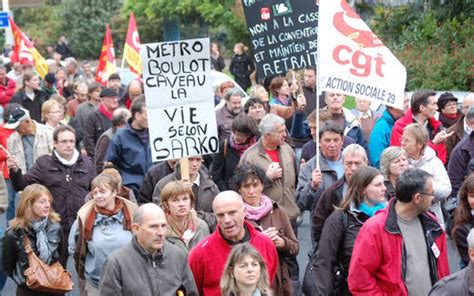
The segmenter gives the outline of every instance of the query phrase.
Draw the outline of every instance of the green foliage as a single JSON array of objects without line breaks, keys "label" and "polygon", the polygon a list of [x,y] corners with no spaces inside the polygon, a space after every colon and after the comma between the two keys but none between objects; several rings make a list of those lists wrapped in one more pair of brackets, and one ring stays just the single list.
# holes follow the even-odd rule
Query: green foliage
[{"label": "green foliage", "polygon": [[372,27],[374,31],[395,54],[406,67],[408,76],[407,87],[411,90],[420,88],[473,91],[474,87],[474,69],[472,65],[474,58],[474,25],[473,20],[465,15],[468,10],[463,3],[473,2],[470,0],[465,1],[446,1],[446,6],[441,5],[435,1],[430,2],[431,9],[426,10],[421,6],[412,4],[395,7],[377,7],[372,22]]},{"label": "green foliage", "polygon": [[[139,28],[140,38],[143,43],[150,42],[158,42],[163,40],[163,31],[156,28],[162,28],[163,22],[167,20],[177,20],[180,24],[180,30],[182,39],[189,38],[195,38],[204,36],[219,37],[219,39],[225,39],[231,44],[238,41],[243,41],[248,43],[249,37],[243,12],[241,7],[237,5],[238,1],[228,0],[181,0],[177,1],[163,0],[150,0],[148,1],[125,1],[123,10],[127,16],[133,11],[137,19],[137,23]],[[225,34],[224,38],[220,37]]]},{"label": "green foliage", "polygon": [[[80,58],[92,58],[96,59],[99,57],[101,48],[105,33],[105,27],[106,23],[113,23],[116,16],[121,8],[122,4],[120,0],[64,0],[62,4],[61,17],[61,33],[65,34],[71,45],[74,55]],[[113,27],[111,27],[114,44],[123,44],[124,36],[116,34]]]},{"label": "green foliage", "polygon": [[17,9],[13,10],[15,22],[26,35],[34,42],[36,47],[41,53],[45,53],[47,45],[56,43],[58,39],[61,29],[61,21],[60,16],[61,6],[56,6],[46,5],[42,7],[28,8]]}]

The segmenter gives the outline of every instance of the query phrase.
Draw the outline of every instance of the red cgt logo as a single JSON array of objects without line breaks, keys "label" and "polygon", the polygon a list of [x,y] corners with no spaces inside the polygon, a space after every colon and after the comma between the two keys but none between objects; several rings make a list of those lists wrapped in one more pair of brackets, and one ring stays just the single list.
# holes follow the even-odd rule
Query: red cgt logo
[{"label": "red cgt logo", "polygon": [[363,52],[362,49],[367,48],[383,47],[384,46],[380,39],[375,34],[369,30],[363,30],[354,28],[347,24],[344,18],[346,16],[357,20],[363,22],[357,14],[352,9],[345,0],[341,0],[341,6],[343,11],[336,13],[333,18],[333,25],[339,32],[356,43],[359,50],[354,51],[350,46],[342,44],[334,48],[333,53],[333,59],[338,63],[342,65],[351,65],[350,72],[353,75],[360,77],[369,77],[374,69],[375,70],[375,74],[380,77],[384,77],[382,66],[385,64],[384,57],[379,53],[375,56]]},{"label": "red cgt logo", "polygon": [[269,20],[270,18],[270,8],[268,7],[262,7],[260,13],[261,11],[261,19],[264,20]]}]

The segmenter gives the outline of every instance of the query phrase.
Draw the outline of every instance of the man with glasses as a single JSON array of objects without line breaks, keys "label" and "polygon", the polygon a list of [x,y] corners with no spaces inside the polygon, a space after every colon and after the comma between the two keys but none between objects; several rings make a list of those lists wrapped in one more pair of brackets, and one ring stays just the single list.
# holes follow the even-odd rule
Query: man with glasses
[{"label": "man with glasses", "polygon": [[408,169],[399,176],[396,186],[396,198],[392,199],[388,207],[381,211],[363,225],[355,241],[350,264],[348,279],[348,284],[350,292],[355,295],[391,295],[395,293],[399,295],[427,295],[433,285],[440,279],[449,274],[449,269],[447,253],[446,236],[444,231],[433,214],[427,211],[431,204],[434,197],[432,179],[431,175],[421,169]]},{"label": "man with glasses", "polygon": [[463,139],[470,135],[474,128],[474,120],[469,120],[466,116],[468,113],[471,106],[474,106],[474,93],[472,92],[464,97],[461,113],[462,111],[462,116],[458,119],[456,123],[448,129],[448,133],[454,132],[454,134],[447,139],[446,143],[447,157],[448,161],[452,152],[458,143]]},{"label": "man with glasses", "polygon": [[40,184],[46,187],[51,193],[53,197],[52,207],[61,216],[62,234],[63,240],[61,241],[60,260],[61,264],[66,267],[68,255],[67,240],[71,226],[76,218],[77,212],[82,206],[85,200],[85,196],[89,193],[92,180],[96,175],[94,166],[90,158],[81,155],[75,147],[76,137],[74,129],[69,126],[64,125],[57,128],[53,134],[54,149],[50,155],[44,155],[38,158],[32,167],[23,175],[17,160],[14,156],[9,156],[7,160],[11,181],[15,191],[20,191],[30,184]]},{"label": "man with glasses", "polygon": [[334,210],[334,206],[339,206],[347,190],[349,181],[357,169],[368,164],[368,160],[366,152],[364,148],[357,144],[351,144],[342,151],[342,164],[344,172],[344,175],[334,183],[324,190],[317,202],[313,204],[313,207],[311,211],[312,221],[312,239],[313,245],[318,243],[325,221]]}]

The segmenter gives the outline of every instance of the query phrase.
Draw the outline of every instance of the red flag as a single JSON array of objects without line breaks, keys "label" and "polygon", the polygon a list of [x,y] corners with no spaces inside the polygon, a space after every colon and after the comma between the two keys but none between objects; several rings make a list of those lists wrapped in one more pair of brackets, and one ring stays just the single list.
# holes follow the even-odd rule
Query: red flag
[{"label": "red flag", "polygon": [[20,29],[15,23],[11,17],[8,16],[14,38],[14,45],[12,58],[12,62],[20,62],[20,64],[25,64],[34,65],[40,77],[43,79],[48,72],[48,67],[44,58],[39,53],[33,45],[33,44],[29,39]]},{"label": "red flag", "polygon": [[141,60],[140,53],[140,41],[133,11],[130,16],[129,24],[125,43],[124,50],[124,58],[127,62],[131,71],[141,76],[142,70]]},{"label": "red flag", "polygon": [[96,81],[102,84],[106,86],[108,78],[111,74],[116,73],[115,58],[112,37],[109,25],[106,25],[106,32],[100,56],[99,61],[96,77],[95,76]]}]

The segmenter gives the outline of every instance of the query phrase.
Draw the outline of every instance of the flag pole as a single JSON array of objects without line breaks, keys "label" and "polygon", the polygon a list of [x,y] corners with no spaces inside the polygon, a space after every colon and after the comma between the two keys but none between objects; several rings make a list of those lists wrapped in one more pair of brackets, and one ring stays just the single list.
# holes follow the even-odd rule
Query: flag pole
[{"label": "flag pole", "polygon": [[125,55],[123,52],[122,57],[121,65],[119,75],[121,77],[125,62]]}]

